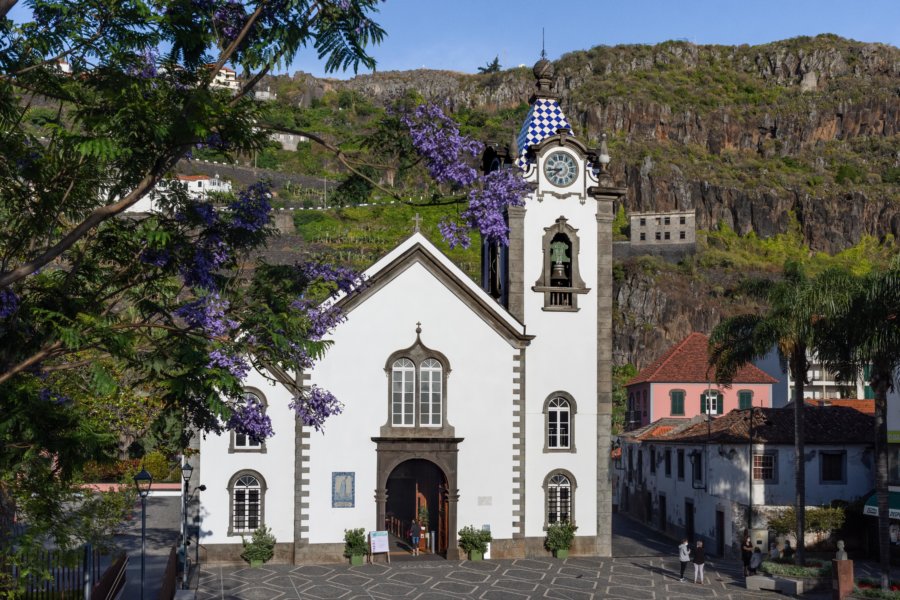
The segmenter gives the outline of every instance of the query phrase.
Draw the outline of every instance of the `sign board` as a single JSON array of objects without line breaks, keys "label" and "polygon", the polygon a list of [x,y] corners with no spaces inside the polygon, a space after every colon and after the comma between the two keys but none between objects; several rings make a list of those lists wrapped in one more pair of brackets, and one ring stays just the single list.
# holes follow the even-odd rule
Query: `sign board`
[{"label": "sign board", "polygon": [[900,443],[900,431],[890,430],[888,432],[888,443]]},{"label": "sign board", "polygon": [[373,556],[376,554],[383,553],[387,555],[387,562],[390,563],[390,544],[388,531],[369,531],[370,552]]}]

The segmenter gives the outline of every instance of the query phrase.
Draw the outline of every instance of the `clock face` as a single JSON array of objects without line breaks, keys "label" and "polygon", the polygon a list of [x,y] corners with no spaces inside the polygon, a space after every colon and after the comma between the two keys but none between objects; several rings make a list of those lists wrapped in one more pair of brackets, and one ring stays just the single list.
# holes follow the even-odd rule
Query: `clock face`
[{"label": "clock face", "polygon": [[544,173],[549,182],[559,187],[565,187],[571,185],[576,179],[578,172],[578,167],[572,156],[565,152],[557,151],[550,154],[546,159],[544,163]]}]

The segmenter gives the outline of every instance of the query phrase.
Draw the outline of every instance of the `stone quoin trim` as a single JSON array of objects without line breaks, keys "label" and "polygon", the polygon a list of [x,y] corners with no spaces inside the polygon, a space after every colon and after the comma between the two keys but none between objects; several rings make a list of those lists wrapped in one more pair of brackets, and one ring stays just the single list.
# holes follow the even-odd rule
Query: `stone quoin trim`
[{"label": "stone quoin trim", "polygon": [[525,368],[526,354],[524,349],[520,349],[517,354],[513,356],[513,388],[512,393],[513,438],[512,442],[513,458],[512,493],[513,501],[513,538],[522,538],[525,532],[526,485],[526,446],[525,437],[526,425]]},{"label": "stone quoin trim", "polygon": [[[297,547],[308,544],[310,497],[310,440],[311,434],[308,428],[304,427],[300,419],[296,417],[295,425],[294,496],[294,532],[295,554]],[[304,390],[310,390],[311,375],[307,373],[301,373],[298,378],[298,387]]]}]

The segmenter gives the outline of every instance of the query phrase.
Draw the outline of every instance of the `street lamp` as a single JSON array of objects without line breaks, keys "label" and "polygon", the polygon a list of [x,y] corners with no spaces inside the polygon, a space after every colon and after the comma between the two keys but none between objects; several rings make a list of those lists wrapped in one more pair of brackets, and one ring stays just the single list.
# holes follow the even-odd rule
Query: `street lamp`
[{"label": "street lamp", "polygon": [[145,542],[146,520],[146,499],[149,493],[152,482],[152,475],[144,468],[134,477],[134,481],[141,500],[142,510],[141,543],[141,600],[143,600],[144,596],[145,560]]},{"label": "street lamp", "polygon": [[181,469],[184,483],[183,500],[183,519],[182,542],[182,564],[183,570],[182,585],[182,589],[187,589],[188,585],[188,568],[187,545],[187,522],[188,500],[189,482],[193,472],[193,467],[189,462],[185,461]]}]

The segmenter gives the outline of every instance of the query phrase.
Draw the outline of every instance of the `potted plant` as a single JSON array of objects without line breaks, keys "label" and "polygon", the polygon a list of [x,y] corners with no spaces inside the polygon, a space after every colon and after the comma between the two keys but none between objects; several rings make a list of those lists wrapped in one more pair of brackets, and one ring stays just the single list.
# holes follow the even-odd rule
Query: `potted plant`
[{"label": "potted plant", "polygon": [[566,520],[562,522],[554,523],[548,525],[545,544],[546,549],[552,551],[557,558],[564,559],[568,557],[569,551],[572,544],[577,527]]},{"label": "potted plant", "polygon": [[349,558],[352,566],[362,566],[368,547],[364,528],[355,529],[345,530],[344,539],[345,543],[344,556]]},{"label": "potted plant", "polygon": [[251,567],[258,567],[272,558],[274,554],[274,550],[276,539],[272,534],[270,528],[264,526],[255,530],[249,543],[242,535],[243,550],[241,557],[250,563]]},{"label": "potted plant", "polygon": [[493,540],[490,532],[486,530],[477,529],[473,526],[467,526],[458,531],[458,544],[463,551],[468,555],[469,560],[476,561],[482,560],[484,555],[487,550],[487,545]]},{"label": "potted plant", "polygon": [[428,546],[428,538],[429,512],[427,506],[419,506],[418,513],[418,522],[420,523],[421,531],[420,540],[421,538],[421,543],[426,549]]}]

